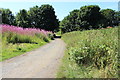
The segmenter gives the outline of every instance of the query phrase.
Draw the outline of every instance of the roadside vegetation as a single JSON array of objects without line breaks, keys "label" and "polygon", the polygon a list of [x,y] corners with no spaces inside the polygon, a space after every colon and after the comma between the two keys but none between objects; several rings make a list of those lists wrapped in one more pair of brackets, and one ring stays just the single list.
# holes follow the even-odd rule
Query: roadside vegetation
[{"label": "roadside vegetation", "polygon": [[53,39],[53,35],[52,32],[38,29],[34,28],[23,28],[15,26],[5,25],[0,25],[2,28],[2,53],[0,55],[2,56],[2,60],[1,61],[8,59],[12,57],[14,57],[24,53],[28,51],[30,51],[43,45]]},{"label": "roadside vegetation", "polygon": [[120,11],[116,11],[111,9],[101,9],[99,6],[95,5],[86,5],[88,6],[83,6],[79,9],[76,9],[72,11],[60,22],[60,26],[62,35],[62,39],[64,40],[67,45],[67,49],[66,50],[65,55],[62,61],[62,66],[60,67],[60,71],[58,72],[57,77],[68,78],[116,78],[120,77],[120,74],[118,69],[120,68],[119,61],[118,59],[120,58],[118,54],[118,35],[120,16]]},{"label": "roadside vegetation", "polygon": [[119,77],[118,73],[118,69],[120,66],[119,64],[118,66],[118,28],[109,28],[107,29],[92,30],[86,31],[76,31],[63,34],[62,40],[63,39],[67,44],[67,49],[65,53],[65,55],[62,61],[63,62],[61,68],[60,66],[60,71],[58,73],[58,77],[67,78],[115,78]]},{"label": "roadside vegetation", "polygon": [[8,59],[32,50],[41,46],[53,39],[53,33],[54,31],[58,31],[59,27],[59,20],[57,18],[55,14],[54,8],[51,5],[47,4],[43,4],[45,5],[37,6],[37,5],[30,8],[28,9],[30,10],[21,9],[15,16],[10,9],[8,9],[0,8],[0,16],[2,19],[2,25],[1,23],[0,27],[2,31],[2,36],[0,32],[0,35],[2,39],[2,52],[0,52],[1,59],[0,60],[1,61]]}]

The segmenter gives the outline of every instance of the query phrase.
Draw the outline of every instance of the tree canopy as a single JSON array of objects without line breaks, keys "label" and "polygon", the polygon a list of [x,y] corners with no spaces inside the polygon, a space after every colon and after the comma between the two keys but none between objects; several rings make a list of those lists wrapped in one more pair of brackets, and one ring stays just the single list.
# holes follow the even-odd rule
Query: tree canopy
[{"label": "tree canopy", "polygon": [[29,26],[28,13],[27,12],[25,9],[21,10],[20,11],[16,16],[16,20],[17,26],[20,26],[25,28],[29,27]]},{"label": "tree canopy", "polygon": [[40,15],[41,13],[40,21],[41,23],[40,24],[41,28],[47,30],[54,31],[54,29],[57,29],[59,25],[59,22],[57,18],[56,17],[54,9],[51,5],[45,4],[47,5],[41,5],[40,10],[41,10]]},{"label": "tree canopy", "polygon": [[[80,8],[79,16],[79,20],[80,19],[82,23],[89,24],[89,26],[92,26],[92,28],[96,28],[96,25],[97,23],[100,19],[100,14],[99,10],[100,12],[100,7],[96,5],[90,5],[88,6],[84,6]],[[86,29],[90,29],[88,28],[90,27],[86,28]]]},{"label": "tree canopy", "polygon": [[30,23],[31,27],[34,27],[47,30],[49,31],[53,31],[59,28],[59,21],[56,16],[55,13],[54,9],[51,5],[45,4],[47,5],[41,5],[40,7],[36,6],[35,5],[32,9],[31,7],[30,10],[28,12]]},{"label": "tree canopy", "polygon": [[101,14],[104,16],[105,22],[106,25],[104,26],[113,26],[113,23],[115,19],[114,14],[115,16],[115,11],[111,9],[103,9],[102,11],[101,9]]},{"label": "tree canopy", "polygon": [[15,18],[13,14],[12,15],[12,11],[9,10],[11,9],[5,9],[1,8],[0,11],[2,14],[2,23],[12,25],[16,24],[15,23]]},{"label": "tree canopy", "polygon": [[31,27],[43,29],[50,31],[57,31],[59,27],[59,20],[58,20],[56,15],[55,14],[54,8],[50,5],[49,4],[46,4],[42,5],[40,7],[38,6],[34,6],[27,11],[28,10],[23,9],[18,12],[14,18],[14,15],[11,13],[13,12],[8,9],[1,9],[2,13],[3,24],[8,24],[20,26],[24,28]]},{"label": "tree canopy", "polygon": [[74,31],[79,29],[79,23],[77,19],[78,17],[79,10],[76,9],[76,10],[71,11],[70,14],[63,19],[60,24],[62,26],[65,26],[63,27],[62,27],[62,31],[65,32],[69,32]]},{"label": "tree canopy", "polygon": [[104,28],[108,26],[113,26],[113,27],[118,25],[120,20],[120,12],[115,12],[114,10],[110,9],[105,9],[101,10],[99,6],[95,5],[90,5],[86,6],[82,6],[79,10],[74,10],[70,12],[68,16],[66,16],[60,23],[61,28],[62,26],[62,31],[63,33],[68,32],[79,30],[86,30],[93,29]]},{"label": "tree canopy", "polygon": [[79,9],[76,9],[72,11],[67,15],[69,16],[63,17],[65,18],[61,21],[58,20],[56,14],[55,16],[55,11],[52,5],[47,4],[43,4],[45,5],[37,6],[37,5],[30,8],[28,11],[24,9],[20,10],[16,15],[15,17],[12,12],[8,9],[0,9],[0,11],[2,14],[2,23],[5,24],[15,25],[20,26],[24,28],[26,28],[30,27],[44,29],[50,31],[58,31],[59,29],[59,23],[63,33],[68,32],[80,30],[87,30],[91,29],[106,28],[107,26],[111,26],[113,27],[119,25],[120,21],[120,11],[116,11],[111,9],[102,9],[97,5],[93,5],[83,6]]}]

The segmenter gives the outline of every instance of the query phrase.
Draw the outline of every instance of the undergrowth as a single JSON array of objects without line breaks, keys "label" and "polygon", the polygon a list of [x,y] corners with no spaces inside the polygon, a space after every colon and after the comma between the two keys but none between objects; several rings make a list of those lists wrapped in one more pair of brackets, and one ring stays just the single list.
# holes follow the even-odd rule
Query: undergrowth
[{"label": "undergrowth", "polygon": [[118,74],[118,69],[120,66],[118,63],[118,28],[112,28],[108,29],[93,30],[85,31],[77,31],[64,34],[62,38],[67,44],[67,49],[64,57],[62,61],[63,62],[61,68],[60,66],[60,70],[57,75],[58,77],[69,78],[115,78],[120,77]]}]

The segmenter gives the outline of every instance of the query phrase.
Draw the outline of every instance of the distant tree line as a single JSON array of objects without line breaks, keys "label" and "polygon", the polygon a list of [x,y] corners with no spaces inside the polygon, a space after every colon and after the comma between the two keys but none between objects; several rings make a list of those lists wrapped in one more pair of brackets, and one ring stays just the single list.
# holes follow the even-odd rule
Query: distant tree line
[{"label": "distant tree line", "polygon": [[24,28],[32,27],[33,28],[37,28],[44,29],[50,31],[57,31],[59,28],[59,21],[56,16],[55,13],[54,9],[51,5],[47,4],[43,5],[39,6],[41,7],[37,6],[35,6],[29,9],[28,11],[24,9],[20,10],[16,15],[15,17],[10,9],[0,9],[0,11],[2,14],[2,22],[3,24],[7,24],[11,25],[20,26]]},{"label": "distant tree line", "polygon": [[62,33],[74,31],[81,30],[88,30],[92,29],[105,28],[109,26],[115,27],[113,26],[118,26],[120,22],[120,11],[115,11],[111,9],[105,9],[101,10],[99,6],[95,5],[89,5],[87,6],[83,6],[79,9],[74,10],[70,12],[70,14],[63,19],[60,23],[60,28],[62,29]]}]

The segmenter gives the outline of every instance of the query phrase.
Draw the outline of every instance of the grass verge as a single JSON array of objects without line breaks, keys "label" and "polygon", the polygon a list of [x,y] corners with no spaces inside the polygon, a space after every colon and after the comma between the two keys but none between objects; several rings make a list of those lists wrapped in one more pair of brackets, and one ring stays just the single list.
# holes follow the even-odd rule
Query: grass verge
[{"label": "grass verge", "polygon": [[60,66],[60,70],[58,72],[57,77],[62,78],[116,78],[120,77],[118,74],[118,69],[120,66],[118,63],[118,28],[112,28],[108,29],[93,30],[85,31],[77,31],[64,34],[62,38],[67,44],[67,49],[63,58],[62,63],[63,61],[61,68]]},{"label": "grass verge", "polygon": [[10,58],[23,54],[29,51],[31,51],[35,49],[40,47],[41,46],[46,44],[46,42],[42,42],[41,44],[37,44],[25,43],[12,44],[12,43],[2,46],[2,52],[1,56],[2,54],[2,59],[0,61],[3,61]]}]

